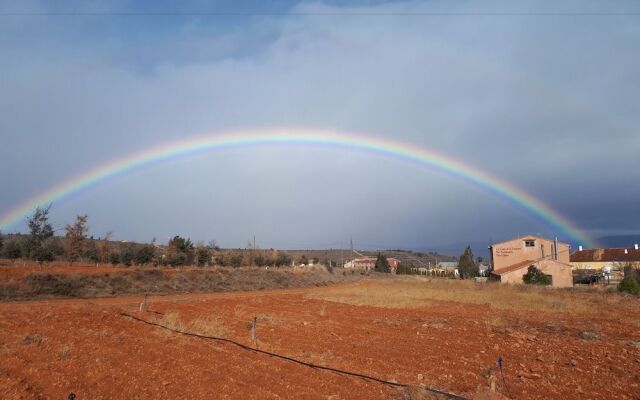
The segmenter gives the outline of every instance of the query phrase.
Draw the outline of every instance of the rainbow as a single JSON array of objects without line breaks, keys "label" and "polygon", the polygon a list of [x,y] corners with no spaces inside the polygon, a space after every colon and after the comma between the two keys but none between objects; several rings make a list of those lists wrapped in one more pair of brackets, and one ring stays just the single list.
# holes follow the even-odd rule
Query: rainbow
[{"label": "rainbow", "polygon": [[97,167],[60,183],[39,194],[24,201],[0,216],[0,229],[5,230],[26,218],[37,206],[44,205],[60,200],[76,192],[141,167],[192,154],[215,150],[272,145],[292,145],[333,147],[351,149],[380,155],[414,163],[444,172],[465,180],[508,200],[516,205],[525,209],[578,242],[586,246],[595,247],[595,243],[568,219],[538,199],[512,184],[453,158],[426,148],[416,146],[406,143],[352,133],[303,129],[272,129],[267,130],[243,131],[193,137],[131,154]]}]

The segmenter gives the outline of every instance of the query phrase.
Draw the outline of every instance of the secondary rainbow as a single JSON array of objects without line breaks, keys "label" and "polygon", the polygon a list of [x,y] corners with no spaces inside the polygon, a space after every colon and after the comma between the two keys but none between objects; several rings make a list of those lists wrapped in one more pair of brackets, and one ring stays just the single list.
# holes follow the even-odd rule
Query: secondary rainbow
[{"label": "secondary rainbow", "polygon": [[352,133],[303,129],[274,129],[268,130],[237,131],[228,133],[193,137],[137,152],[97,167],[60,183],[39,194],[24,201],[0,216],[0,229],[5,230],[27,217],[36,207],[58,201],[74,193],[111,178],[148,165],[201,152],[234,148],[264,146],[320,146],[346,148],[381,155],[415,163],[441,171],[475,184],[506,199],[530,212],[561,231],[572,239],[586,246],[595,247],[594,242],[568,219],[538,199],[512,184],[453,158],[426,148],[397,141]]}]

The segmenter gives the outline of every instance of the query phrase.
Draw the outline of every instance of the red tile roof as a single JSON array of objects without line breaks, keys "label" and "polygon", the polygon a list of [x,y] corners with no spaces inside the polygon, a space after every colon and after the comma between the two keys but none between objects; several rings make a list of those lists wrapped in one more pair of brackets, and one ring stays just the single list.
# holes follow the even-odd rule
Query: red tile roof
[{"label": "red tile roof", "polygon": [[573,262],[640,262],[640,250],[636,250],[632,247],[627,249],[623,248],[588,249],[575,252],[570,255],[570,261]]}]

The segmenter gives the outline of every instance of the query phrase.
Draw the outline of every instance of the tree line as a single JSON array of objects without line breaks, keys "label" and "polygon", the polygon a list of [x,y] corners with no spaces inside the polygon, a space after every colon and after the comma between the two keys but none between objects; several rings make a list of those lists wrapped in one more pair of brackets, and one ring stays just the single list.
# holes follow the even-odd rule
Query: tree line
[{"label": "tree line", "polygon": [[112,241],[112,232],[105,233],[105,237],[96,239],[88,236],[88,215],[78,215],[74,222],[64,227],[64,236],[56,236],[52,225],[49,220],[51,205],[43,208],[38,207],[27,220],[28,234],[0,235],[0,257],[14,261],[18,259],[32,260],[41,264],[54,261],[85,262],[130,266],[135,265],[147,265],[178,266],[186,265],[209,266],[226,266],[235,267],[255,265],[260,266],[286,266],[292,264],[292,258],[285,253],[275,250],[249,249],[220,249],[213,240],[208,243],[194,243],[191,239],[177,235],[169,239],[165,245],[157,244],[155,238],[149,243],[133,243]]}]

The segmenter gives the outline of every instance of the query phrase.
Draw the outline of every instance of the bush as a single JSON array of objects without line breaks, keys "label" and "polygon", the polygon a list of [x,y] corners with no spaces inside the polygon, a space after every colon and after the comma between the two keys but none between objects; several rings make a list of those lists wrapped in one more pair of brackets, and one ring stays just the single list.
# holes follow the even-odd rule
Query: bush
[{"label": "bush", "polygon": [[71,297],[76,297],[82,294],[86,283],[84,278],[82,277],[70,275],[66,276],[46,274],[33,274],[28,276],[27,276],[25,280],[31,294],[34,295],[47,295]]},{"label": "bush", "polygon": [[523,280],[525,284],[549,285],[553,282],[551,276],[543,274],[539,269],[532,265],[529,265],[527,273],[523,276]]},{"label": "bush", "polygon": [[125,249],[121,252],[120,259],[121,263],[122,263],[126,266],[131,266],[135,256],[135,252],[133,246],[129,245],[125,247]]},{"label": "bush", "polygon": [[94,240],[90,240],[88,241],[87,241],[84,253],[84,257],[89,260],[95,263],[97,263],[100,261],[99,257],[98,248]]},{"label": "bush", "polygon": [[23,253],[21,248],[23,247],[18,238],[13,238],[5,242],[2,253],[4,258],[7,258],[13,260],[17,259],[21,257]]},{"label": "bush", "polygon": [[620,292],[627,293],[638,296],[640,295],[640,284],[636,278],[631,276],[626,276],[620,283],[618,286],[618,291]]},{"label": "bush", "polygon": [[155,249],[153,245],[144,245],[140,247],[135,251],[134,261],[136,265],[141,265],[148,264],[153,261]]},{"label": "bush", "polygon": [[197,260],[196,264],[201,267],[207,265],[210,259],[210,254],[209,249],[208,249],[204,247],[200,247],[196,249],[196,256]]},{"label": "bush", "polygon": [[119,253],[115,253],[115,252],[110,254],[110,258],[109,260],[112,265],[118,265],[120,262],[120,257]]},{"label": "bush", "polygon": [[632,277],[636,279],[636,280],[640,282],[640,268],[637,268],[632,265],[628,265],[624,266],[623,270],[624,272],[624,277]]},{"label": "bush", "polygon": [[275,261],[275,265],[278,266],[286,266],[290,264],[291,264],[291,258],[287,255],[285,253],[279,252]]}]

